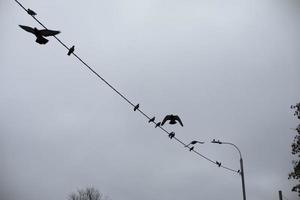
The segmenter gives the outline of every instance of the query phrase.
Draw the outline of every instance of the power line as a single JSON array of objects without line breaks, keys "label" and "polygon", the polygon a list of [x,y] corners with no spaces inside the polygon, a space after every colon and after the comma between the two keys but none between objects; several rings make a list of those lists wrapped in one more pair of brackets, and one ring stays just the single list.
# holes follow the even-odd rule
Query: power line
[{"label": "power line", "polygon": [[[73,55],[86,67],[95,75],[100,79],[108,86],[114,91],[123,99],[129,104],[133,107],[135,107],[135,104],[134,104],[126,97],[113,86],[101,76],[91,67],[76,54],[77,53],[72,52]],[[216,165],[223,168],[224,169],[234,172],[239,173],[239,170],[235,170],[231,168],[221,165],[219,166],[216,161],[214,161],[195,150],[192,150],[195,154]],[[53,37],[63,46],[69,51],[71,49],[61,41],[58,37],[54,35]],[[145,114],[141,109],[137,108],[136,110],[142,115],[145,117],[149,120],[152,119],[148,116],[150,115]],[[47,29],[47,27],[37,19],[34,15],[30,15],[34,20],[40,24],[43,28]],[[154,122],[153,122],[156,126],[160,128],[160,130],[161,130],[167,134],[170,135],[170,132],[169,132],[164,128],[158,125],[158,123]],[[184,146],[186,146],[186,143],[185,143],[177,137],[175,136],[173,136],[173,137],[176,141]],[[26,12],[28,12],[28,10],[17,0],[14,1]]]}]

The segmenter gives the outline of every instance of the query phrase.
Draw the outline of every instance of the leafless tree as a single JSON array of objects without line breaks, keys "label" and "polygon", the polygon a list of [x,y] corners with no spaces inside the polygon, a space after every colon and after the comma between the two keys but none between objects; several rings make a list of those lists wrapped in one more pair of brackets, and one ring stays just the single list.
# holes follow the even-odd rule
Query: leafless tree
[{"label": "leafless tree", "polygon": [[71,200],[109,200],[111,199],[107,196],[105,196],[96,189],[92,187],[88,187],[84,189],[77,190],[77,192],[74,192],[70,194],[68,199]]},{"label": "leafless tree", "polygon": [[[300,155],[300,123],[295,129],[297,132],[296,136],[295,136],[291,146],[292,148],[292,154],[295,155],[296,159],[293,160],[293,170],[289,175],[289,179],[293,179],[297,181],[297,183],[292,189],[292,191],[298,192],[299,197],[300,195]],[[296,116],[300,121],[300,103],[291,106],[291,110],[292,108],[294,111],[294,116]]]}]

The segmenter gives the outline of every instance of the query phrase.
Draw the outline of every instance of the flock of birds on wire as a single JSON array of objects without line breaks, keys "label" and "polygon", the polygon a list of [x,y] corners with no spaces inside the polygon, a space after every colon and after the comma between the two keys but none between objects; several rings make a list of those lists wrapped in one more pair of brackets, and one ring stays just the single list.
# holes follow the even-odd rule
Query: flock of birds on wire
[{"label": "flock of birds on wire", "polygon": [[[44,45],[50,41],[44,37],[55,36],[60,33],[60,31],[47,29],[37,29],[35,26],[34,28],[27,26],[23,25],[19,25],[22,29],[34,35],[36,38],[35,42],[36,42],[42,45]],[[170,114],[165,116],[163,120],[160,122],[155,122],[155,117],[149,118],[148,124],[149,123],[153,123],[155,124],[155,128],[160,127],[161,127],[167,122],[172,125],[179,123],[183,128],[183,123],[179,116],[177,115]],[[194,140],[187,144],[183,146],[189,149],[189,151],[194,151],[194,147],[197,143],[202,144],[204,144],[204,142]],[[17,0],[16,2],[26,10],[29,15],[33,16],[33,17],[37,15],[36,12],[30,9],[25,9]],[[72,47],[68,49],[67,55],[70,56],[75,50],[75,46],[73,45]],[[171,139],[175,137],[175,133],[174,132],[170,132],[169,134],[168,132],[168,137]],[[134,105],[134,111],[140,110],[139,109],[140,105],[138,103],[135,107]],[[219,167],[223,166],[222,165],[221,162],[215,161],[214,163]],[[233,170],[229,168],[225,167],[223,168],[240,173],[240,170]],[[212,162],[211,160],[205,157],[208,160]]]},{"label": "flock of birds on wire", "polygon": [[[36,37],[36,42],[40,44],[45,44],[49,41],[44,37],[52,36],[56,35],[60,33],[60,31],[45,29],[38,30],[36,27],[32,28],[28,26],[23,25],[19,25],[22,29],[35,35]],[[169,124],[175,124],[178,122],[183,128],[183,124],[179,116],[171,114],[166,116],[165,117],[162,121],[163,122],[157,122],[155,126],[155,128],[162,126],[168,121],[169,121]],[[186,145],[185,146],[185,147],[189,147],[190,145],[194,145],[198,143],[204,144],[203,143],[205,142],[200,142],[195,140]],[[75,50],[75,46],[73,45],[69,50],[67,54],[68,55],[70,56],[74,51]],[[27,13],[34,16],[35,15],[37,14],[33,11],[34,10],[28,9]],[[169,134],[169,138],[171,139],[176,135],[174,134],[176,133],[172,132],[170,133]],[[155,121],[155,116],[148,121],[150,124],[151,122],[154,123]],[[139,104],[138,104],[134,107],[134,111],[137,111],[135,110],[139,109]],[[193,146],[189,148],[191,152],[194,148],[194,146]],[[220,167],[221,163],[217,162],[216,162]]]}]

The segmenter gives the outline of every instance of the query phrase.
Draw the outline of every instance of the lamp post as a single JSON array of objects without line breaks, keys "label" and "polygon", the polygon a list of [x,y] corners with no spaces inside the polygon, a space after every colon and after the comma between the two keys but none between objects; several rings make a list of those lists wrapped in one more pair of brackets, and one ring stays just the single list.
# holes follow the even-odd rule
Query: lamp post
[{"label": "lamp post", "polygon": [[241,152],[237,146],[235,144],[227,142],[222,142],[219,140],[215,140],[214,138],[211,142],[211,143],[220,144],[225,144],[233,146],[234,148],[238,150],[240,158],[240,172],[242,184],[243,200],[246,200],[245,182],[244,178],[244,174],[243,161]]}]

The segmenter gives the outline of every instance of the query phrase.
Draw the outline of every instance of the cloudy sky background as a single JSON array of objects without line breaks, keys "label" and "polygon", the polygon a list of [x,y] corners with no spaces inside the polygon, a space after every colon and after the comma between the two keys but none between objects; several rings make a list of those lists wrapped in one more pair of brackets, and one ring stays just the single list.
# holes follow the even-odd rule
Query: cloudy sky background
[{"label": "cloudy sky background", "polygon": [[[150,0],[76,1],[41,1],[25,0],[20,2],[38,12],[38,17],[48,28],[63,31],[58,37],[70,46],[75,45],[76,53],[132,101],[140,104],[143,111],[160,119],[171,113],[177,114],[183,119],[184,127],[166,125],[167,129],[176,132],[177,137],[187,142],[194,139],[208,142],[214,138],[235,143],[241,149],[244,159],[247,198],[253,200],[269,200],[278,199],[278,190],[282,190],[284,195],[290,200],[298,199],[297,195],[290,192],[293,183],[287,179],[291,166],[290,144],[295,133],[290,128],[296,127],[298,122],[289,107],[299,101],[300,45],[299,35],[300,1],[261,0],[245,1],[230,0],[226,1],[209,0],[173,1]],[[44,46],[34,43],[34,36],[20,29],[18,24],[41,27],[13,1],[0,1],[1,42],[0,56],[0,197],[6,200],[51,200],[66,199],[70,193],[86,186],[93,186],[114,200],[209,199],[242,199],[240,176],[217,167],[187,150],[148,123],[143,116],[134,112],[130,106],[80,64],[73,56],[68,57],[64,48],[53,38]],[[235,169],[239,168],[239,155],[231,146],[207,144],[196,147],[200,152]]]}]

